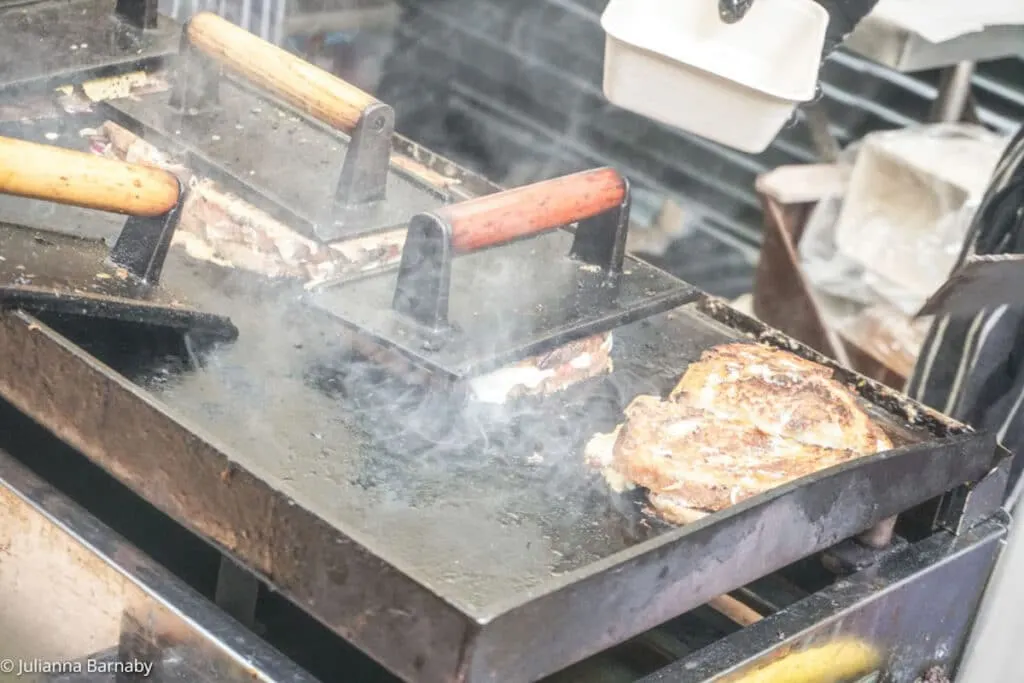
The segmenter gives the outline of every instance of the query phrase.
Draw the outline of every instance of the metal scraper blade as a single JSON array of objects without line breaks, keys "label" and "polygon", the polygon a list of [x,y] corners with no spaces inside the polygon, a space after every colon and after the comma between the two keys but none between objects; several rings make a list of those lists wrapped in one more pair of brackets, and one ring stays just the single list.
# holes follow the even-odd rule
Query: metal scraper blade
[{"label": "metal scraper blade", "polygon": [[238,330],[230,320],[222,316],[199,311],[181,304],[168,292],[140,280],[110,260],[107,247],[102,241],[0,223],[0,308],[23,310],[30,313],[50,313],[103,320],[117,320],[145,326],[171,329],[183,332],[198,332],[212,339],[230,341],[237,337]]},{"label": "metal scraper blade", "polygon": [[1018,254],[1002,255],[984,255],[971,257],[960,267],[955,270],[951,276],[926,302],[916,317],[943,315],[972,316],[985,309],[1003,305],[1024,305],[1024,255]]}]

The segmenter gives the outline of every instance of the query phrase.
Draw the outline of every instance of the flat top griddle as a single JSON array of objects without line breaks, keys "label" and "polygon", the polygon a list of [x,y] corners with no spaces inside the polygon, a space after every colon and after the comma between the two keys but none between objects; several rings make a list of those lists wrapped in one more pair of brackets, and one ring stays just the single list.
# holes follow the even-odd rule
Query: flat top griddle
[{"label": "flat top griddle", "polygon": [[305,62],[206,11],[191,18],[184,30],[186,48],[175,64],[174,91],[144,97],[110,100],[106,104],[116,122],[169,150],[184,152],[191,169],[220,181],[240,196],[306,235],[328,241],[403,227],[413,214],[443,206],[449,198],[442,192],[390,165],[395,114],[390,107],[336,77]]},{"label": "flat top griddle", "polygon": [[[254,294],[246,277],[212,276],[221,281],[204,297],[199,287],[186,293],[204,300],[211,309],[228,311],[241,332],[237,343],[218,352],[203,371],[168,379],[162,367],[133,378],[231,449],[239,464],[258,473],[338,528],[346,530],[437,593],[482,621],[572,580],[571,572],[600,570],[590,566],[660,536],[679,536],[680,530],[656,524],[641,524],[631,510],[618,508],[602,484],[583,464],[582,447],[594,432],[615,427],[627,402],[640,393],[663,394],[676,384],[680,370],[711,346],[744,338],[687,306],[616,330],[614,380],[496,415],[484,406],[460,425],[444,424],[447,415],[424,395],[392,383],[369,361],[338,370],[335,359],[346,351],[331,325],[293,309],[290,289]],[[876,409],[873,413],[900,444],[922,440],[927,433],[909,431]],[[204,269],[182,264],[183,272],[200,273]],[[478,429],[485,423],[494,430],[486,436]],[[177,283],[175,271],[166,276]]]},{"label": "flat top griddle", "polygon": [[[613,378],[509,414],[467,413],[452,421],[425,396],[394,385],[369,363],[338,369],[337,358],[345,353],[334,328],[294,305],[301,294],[287,287],[259,289],[248,275],[224,272],[171,253],[164,277],[203,307],[228,313],[241,332],[237,342],[206,358],[202,369],[184,372],[161,364],[121,368],[169,410],[230,455],[232,466],[249,471],[297,507],[317,515],[327,526],[277,531],[266,503],[246,497],[247,503],[227,503],[228,528],[260,528],[265,536],[267,565],[277,581],[289,581],[291,561],[307,564],[316,584],[289,587],[312,602],[307,607],[397,672],[416,653],[436,648],[437,665],[410,679],[440,681],[455,673],[442,667],[472,636],[449,632],[447,609],[455,609],[479,643],[461,666],[471,667],[470,681],[526,681],[541,676],[653,626],[705,600],[859,531],[908,502],[939,494],[959,477],[979,478],[993,465],[993,441],[981,435],[953,435],[901,457],[886,453],[849,464],[830,477],[820,475],[757,498],[684,529],[671,528],[643,518],[632,503],[608,494],[599,478],[583,466],[581,447],[595,431],[611,429],[621,418],[622,407],[636,394],[667,392],[683,368],[709,346],[743,337],[690,305],[616,330]],[[445,604],[408,615],[428,631],[410,625],[408,650],[395,650],[395,637],[352,626],[359,608],[331,592],[356,582],[360,590],[400,600],[388,609],[410,610],[403,593],[376,573],[354,577],[341,568],[352,551],[350,538]],[[872,409],[899,445],[929,440],[928,428],[901,428],[895,416]],[[230,473],[221,482],[176,482],[183,490],[210,490],[211,502],[231,494]],[[177,469],[163,452],[153,476],[162,481]],[[387,638],[389,649],[373,649],[373,639]],[[210,517],[190,521],[209,530]]]},{"label": "flat top griddle", "polygon": [[[92,78],[151,66],[154,61],[177,52],[180,38],[180,25],[167,17],[159,16],[155,27],[142,31],[115,16],[116,0],[44,0],[33,2],[0,3],[0,43],[7,58],[0,60],[0,91],[13,87],[73,84]],[[130,0],[125,4],[146,5],[145,0]]]},{"label": "flat top griddle", "polygon": [[[643,517],[634,501],[609,494],[599,476],[583,466],[582,447],[595,432],[609,430],[621,420],[623,407],[638,393],[665,393],[703,349],[744,337],[744,331],[784,347],[789,340],[707,299],[616,329],[613,374],[546,399],[500,408],[474,406],[452,413],[450,402],[426,389],[404,386],[372,363],[353,361],[335,322],[300,304],[302,289],[193,261],[172,249],[165,267],[164,281],[200,307],[229,315],[241,332],[236,343],[204,356],[202,366],[191,369],[138,355],[100,357],[135,383],[118,391],[118,378],[104,376],[101,390],[94,370],[63,360],[63,378],[75,377],[62,413],[51,412],[64,398],[43,399],[52,425],[73,415],[83,427],[77,442],[150,500],[235,554],[325,623],[407,680],[519,683],[542,677],[959,485],[982,478],[995,464],[993,437],[971,432],[852,374],[837,374],[872,400],[871,410],[899,448],[855,461],[752,499],[685,528],[672,528]],[[0,357],[0,386],[24,408],[39,378],[45,331],[19,336],[16,321],[0,317],[0,339],[17,352]],[[108,410],[131,414],[131,430],[103,430]],[[79,353],[57,337],[47,353],[73,354]],[[76,392],[102,391],[103,403],[80,401]],[[188,428],[170,429],[169,417]]]}]

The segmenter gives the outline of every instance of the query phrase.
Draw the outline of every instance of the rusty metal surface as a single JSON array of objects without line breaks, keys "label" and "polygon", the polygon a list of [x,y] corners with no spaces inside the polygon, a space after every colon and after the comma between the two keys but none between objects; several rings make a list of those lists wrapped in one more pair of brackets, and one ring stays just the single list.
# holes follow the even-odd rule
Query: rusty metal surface
[{"label": "rusty metal surface", "polygon": [[0,90],[16,87],[74,84],[98,76],[150,67],[178,51],[180,26],[169,18],[160,16],[156,30],[139,31],[115,17],[116,0],[43,0],[0,7],[0,54],[6,55],[0,62]]},{"label": "rusty metal surface", "polygon": [[[230,313],[243,334],[207,358],[202,368],[182,371],[161,361],[96,352],[137,382],[118,375],[45,326],[13,313],[0,318],[0,393],[150,501],[247,564],[312,614],[408,681],[531,681],[637,634],[719,595],[989,471],[994,461],[992,437],[967,433],[871,382],[858,385],[902,449],[862,460],[772,492],[681,530],[641,521],[635,506],[613,498],[583,466],[579,448],[594,430],[614,426],[625,403],[637,393],[667,391],[683,368],[709,346],[764,329],[708,301],[617,330],[614,377],[485,426],[494,416],[462,415],[459,424],[443,424],[421,397],[397,395],[366,368],[348,368],[348,376],[324,376],[338,347],[331,328],[297,314],[290,288],[261,292],[241,276],[189,265],[171,256],[165,277],[211,308]],[[787,339],[766,331],[764,340],[786,344]]]}]

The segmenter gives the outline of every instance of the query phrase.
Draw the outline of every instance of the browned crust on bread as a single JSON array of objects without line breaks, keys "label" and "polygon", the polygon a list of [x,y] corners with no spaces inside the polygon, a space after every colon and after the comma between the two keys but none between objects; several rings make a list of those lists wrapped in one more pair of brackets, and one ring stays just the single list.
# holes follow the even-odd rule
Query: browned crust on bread
[{"label": "browned crust on bread", "polygon": [[823,447],[852,450],[861,453],[885,450],[893,445],[873,423],[852,393],[833,379],[830,369],[789,353],[758,344],[733,343],[716,347],[704,353],[697,363],[692,364],[670,395],[670,399],[707,410],[718,416],[749,423],[768,433]]},{"label": "browned crust on bread", "polygon": [[709,350],[689,369],[666,402],[653,396],[638,396],[625,410],[626,420],[613,433],[596,435],[587,446],[587,463],[602,470],[615,491],[634,485],[646,489],[651,511],[672,524],[685,524],[791,481],[859,457],[891,448],[891,442],[879,426],[875,425],[846,388],[831,379],[831,370],[783,351],[756,344],[728,344]]}]

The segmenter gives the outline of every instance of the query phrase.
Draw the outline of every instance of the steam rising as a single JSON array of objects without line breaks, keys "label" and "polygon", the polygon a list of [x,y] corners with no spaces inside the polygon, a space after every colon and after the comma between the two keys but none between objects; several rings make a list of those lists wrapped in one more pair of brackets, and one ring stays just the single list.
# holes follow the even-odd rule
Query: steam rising
[{"label": "steam rising", "polygon": [[[582,447],[596,431],[609,431],[621,417],[621,409],[636,392],[637,378],[625,373],[542,400],[527,399],[499,406],[468,403],[447,389],[406,383],[356,354],[342,339],[342,326],[301,304],[302,288],[194,260],[175,247],[167,259],[163,280],[193,306],[229,316],[241,331],[237,342],[197,353],[199,362],[189,369],[159,357],[132,367],[110,354],[102,359],[127,373],[179,416],[231,455],[238,465],[292,497],[295,502],[357,539],[370,539],[385,559],[417,573],[433,584],[451,586],[468,605],[480,606],[511,597],[550,578],[621,550],[655,532],[639,524],[632,507],[616,508],[599,476],[585,467]],[[488,278],[516,277],[544,283],[544,266],[528,259],[483,274]],[[515,288],[521,309],[503,320],[508,324],[546,302],[547,291]],[[491,328],[495,347],[506,340],[507,328]],[[69,115],[67,126],[73,130],[86,127]]]},{"label": "steam rising", "polygon": [[240,465],[294,498],[297,503],[358,538],[371,538],[386,559],[449,586],[473,606],[486,605],[630,545],[654,531],[641,525],[634,509],[609,496],[600,477],[584,466],[582,447],[595,431],[608,430],[620,419],[622,406],[637,392],[629,372],[543,400],[530,399],[499,406],[468,403],[442,388],[409,384],[351,352],[337,323],[299,305],[300,287],[273,285],[245,273],[228,273],[173,252],[167,277],[188,286],[190,299],[231,316],[241,332],[238,341],[203,354],[203,368],[182,372],[166,365],[151,367],[134,378],[224,447]]}]

